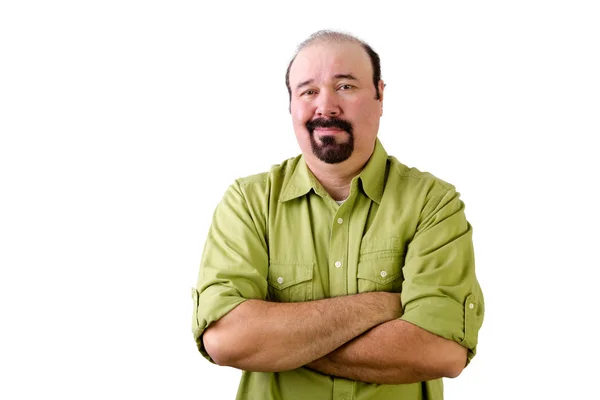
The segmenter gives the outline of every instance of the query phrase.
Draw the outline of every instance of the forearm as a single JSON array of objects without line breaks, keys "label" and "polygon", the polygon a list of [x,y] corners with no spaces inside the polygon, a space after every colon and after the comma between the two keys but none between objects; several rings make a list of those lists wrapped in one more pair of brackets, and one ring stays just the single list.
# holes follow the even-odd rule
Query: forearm
[{"label": "forearm", "polygon": [[393,320],[375,327],[364,334],[349,342],[320,359],[308,364],[307,367],[328,375],[366,382],[384,384],[396,384],[411,383],[435,379],[442,377],[454,377],[459,375],[466,363],[467,350],[455,342],[437,336],[403,320]]},{"label": "forearm", "polygon": [[215,362],[244,370],[269,372],[294,369],[326,355],[345,343],[377,325],[398,317],[401,310],[399,296],[384,296],[380,293],[365,293],[361,294],[299,303],[278,303],[256,300],[248,300],[238,306],[210,327],[204,334],[204,345]]}]

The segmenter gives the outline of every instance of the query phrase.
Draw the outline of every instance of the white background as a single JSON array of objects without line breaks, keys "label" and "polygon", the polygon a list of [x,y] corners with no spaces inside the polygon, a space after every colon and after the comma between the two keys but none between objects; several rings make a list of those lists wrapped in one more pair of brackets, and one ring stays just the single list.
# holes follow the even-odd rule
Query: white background
[{"label": "white background", "polygon": [[346,30],[371,43],[382,59],[383,77],[387,84],[380,138],[389,153],[406,163],[453,183],[461,193],[474,231],[478,274],[486,297],[486,318],[480,334],[479,354],[459,378],[446,381],[446,399],[542,399],[597,398],[598,348],[596,335],[599,220],[598,211],[600,108],[600,14],[595,1],[504,1],[402,2],[301,1],[297,2],[103,1],[12,1],[0,4],[0,399],[233,399],[239,372],[211,365],[198,354],[192,336],[190,287],[195,285],[200,257],[213,210],[228,185],[236,178],[263,171],[298,152],[289,115],[283,74],[296,45],[316,30],[325,28]]}]

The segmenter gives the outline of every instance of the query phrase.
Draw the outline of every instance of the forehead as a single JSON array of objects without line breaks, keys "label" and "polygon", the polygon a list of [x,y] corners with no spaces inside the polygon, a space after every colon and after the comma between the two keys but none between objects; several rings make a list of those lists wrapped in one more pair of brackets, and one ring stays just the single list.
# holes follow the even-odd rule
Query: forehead
[{"label": "forehead", "polygon": [[360,43],[351,42],[318,42],[310,45],[301,50],[297,55],[290,70],[290,84],[293,88],[297,83],[312,79],[320,81],[330,79],[337,74],[352,74],[360,80],[369,80],[372,76],[372,68],[369,56]]}]

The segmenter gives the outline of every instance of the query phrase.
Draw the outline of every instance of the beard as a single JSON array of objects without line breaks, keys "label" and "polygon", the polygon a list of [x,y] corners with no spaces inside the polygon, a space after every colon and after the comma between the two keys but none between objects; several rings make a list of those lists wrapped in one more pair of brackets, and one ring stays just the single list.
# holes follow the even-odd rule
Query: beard
[{"label": "beard", "polygon": [[[350,122],[335,117],[330,119],[318,118],[307,122],[306,127],[309,133],[311,146],[314,155],[322,161],[329,164],[333,164],[340,163],[348,159],[351,155],[354,149],[354,141],[353,128]],[[335,137],[338,135],[325,135],[319,138],[319,142],[315,139],[314,130],[319,127],[326,128],[338,128],[344,131],[348,139],[341,142]]]}]

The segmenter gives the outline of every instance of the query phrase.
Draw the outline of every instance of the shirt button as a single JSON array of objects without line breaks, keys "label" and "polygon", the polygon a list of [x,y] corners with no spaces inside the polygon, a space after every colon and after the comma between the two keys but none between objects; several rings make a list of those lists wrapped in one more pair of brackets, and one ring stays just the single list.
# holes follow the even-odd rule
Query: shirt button
[{"label": "shirt button", "polygon": [[473,309],[474,308],[474,304],[472,303],[470,303],[469,306],[470,309]]},{"label": "shirt button", "polygon": [[335,265],[336,268],[340,268],[342,265],[342,264],[340,261],[336,261],[334,265]]},{"label": "shirt button", "polygon": [[343,223],[343,219],[342,218],[338,218],[337,221],[338,224],[342,224]]},{"label": "shirt button", "polygon": [[384,278],[387,276],[387,272],[385,271],[381,271],[380,274],[381,277]]},{"label": "shirt button", "polygon": [[277,280],[278,283],[281,284],[285,281],[284,280],[282,277],[278,277]]}]

